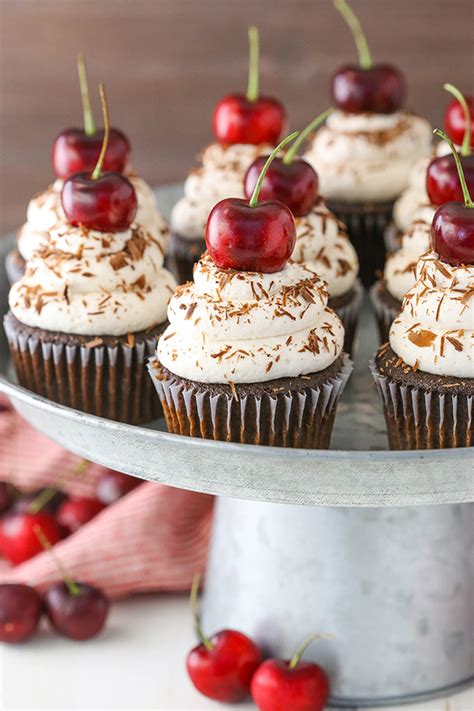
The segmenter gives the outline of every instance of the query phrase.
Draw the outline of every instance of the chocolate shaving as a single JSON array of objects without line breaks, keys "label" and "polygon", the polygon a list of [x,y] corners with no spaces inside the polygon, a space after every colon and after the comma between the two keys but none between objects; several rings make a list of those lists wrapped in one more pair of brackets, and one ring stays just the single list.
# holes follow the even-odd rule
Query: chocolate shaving
[{"label": "chocolate shaving", "polygon": [[436,337],[435,334],[428,330],[423,330],[418,331],[413,331],[408,334],[408,339],[418,347],[422,348],[431,346]]}]

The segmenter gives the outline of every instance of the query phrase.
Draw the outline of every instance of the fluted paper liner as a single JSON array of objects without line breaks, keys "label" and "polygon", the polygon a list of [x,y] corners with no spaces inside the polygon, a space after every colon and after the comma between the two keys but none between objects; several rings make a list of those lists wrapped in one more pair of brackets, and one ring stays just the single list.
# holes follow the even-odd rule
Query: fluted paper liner
[{"label": "fluted paper liner", "polygon": [[125,341],[116,345],[100,345],[86,346],[48,341],[16,329],[6,317],[4,325],[19,384],[31,391],[63,405],[95,415],[131,424],[138,424],[156,419],[162,412],[146,372],[146,361],[156,348],[158,335],[137,339],[132,346]]},{"label": "fluted paper liner", "polygon": [[[172,433],[202,438],[251,444],[306,448],[325,449],[329,448],[338,400],[352,372],[352,360],[344,353],[339,371],[317,386],[301,386],[294,389],[271,387],[265,392],[265,384],[260,384],[259,393],[239,394],[239,385],[225,386],[226,392],[216,392],[211,385],[184,380],[163,369],[155,358],[149,360],[149,370],[163,408],[168,430]],[[299,377],[300,384],[306,382]]]},{"label": "fluted paper liner", "polygon": [[370,368],[377,387],[382,397],[390,450],[440,449],[445,448],[469,447],[474,445],[474,396],[461,393],[454,394],[444,391],[428,390],[421,386],[403,385],[380,373],[376,363],[373,359],[370,363]]},{"label": "fluted paper liner", "polygon": [[364,293],[364,289],[360,281],[361,280],[357,280],[354,285],[354,295],[351,301],[345,305],[334,309],[343,323],[345,335],[343,348],[345,352],[353,356],[359,314]]},{"label": "fluted paper liner", "polygon": [[386,343],[389,339],[390,328],[393,322],[398,316],[401,310],[401,302],[399,308],[396,308],[386,303],[381,297],[379,291],[383,286],[381,281],[377,281],[370,290],[370,298],[375,312],[380,338],[380,344]]}]

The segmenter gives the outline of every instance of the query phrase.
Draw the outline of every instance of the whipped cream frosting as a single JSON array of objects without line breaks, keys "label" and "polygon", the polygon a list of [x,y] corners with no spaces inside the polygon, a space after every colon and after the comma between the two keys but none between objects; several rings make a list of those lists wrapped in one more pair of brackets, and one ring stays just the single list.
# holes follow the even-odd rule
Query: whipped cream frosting
[{"label": "whipped cream frosting", "polygon": [[415,272],[419,257],[431,249],[431,227],[433,218],[437,207],[429,204],[418,207],[415,213],[413,222],[403,234],[401,240],[401,248],[396,252],[388,256],[384,270],[384,280],[387,288],[393,297],[401,301],[407,292],[411,289],[415,282]]},{"label": "whipped cream frosting", "polygon": [[201,156],[202,166],[190,174],[184,184],[184,196],[174,206],[171,216],[171,227],[173,232],[184,238],[193,239],[204,239],[207,221],[210,212],[216,203],[228,197],[239,198],[244,198],[243,180],[246,172],[251,163],[261,155],[269,154],[273,147],[265,144],[260,145],[242,144],[224,145],[217,143],[213,143],[204,150]]},{"label": "whipped cream frosting", "polygon": [[455,267],[440,261],[437,254],[431,251],[421,257],[416,268],[416,283],[405,297],[401,314],[393,323],[390,332],[390,343],[393,350],[407,365],[428,373],[445,376],[474,378],[474,265],[463,265]]},{"label": "whipped cream frosting", "polygon": [[164,254],[162,244],[153,234],[135,226],[119,233],[107,233],[71,226],[66,223],[59,223],[50,230],[47,246],[35,254],[27,263],[25,275],[11,289],[9,299],[11,311],[24,324],[50,331],[92,336],[119,336],[148,329],[165,321],[168,303],[176,284],[170,272],[163,268]]},{"label": "whipped cream frosting", "polygon": [[170,302],[168,312],[170,324],[160,339],[157,350],[158,359],[168,370],[181,377],[200,382],[213,383],[246,383],[261,382],[283,377],[294,377],[320,371],[331,365],[341,354],[344,337],[344,329],[337,315],[327,306],[328,294],[324,282],[313,272],[303,265],[290,261],[281,272],[269,274],[223,270],[215,266],[209,255],[205,253],[194,269],[194,281],[179,287]]},{"label": "whipped cream frosting", "polygon": [[325,126],[317,132],[311,146],[303,157],[318,171],[321,192],[326,198],[351,203],[371,201],[380,202],[393,200],[407,187],[412,166],[422,157],[429,153],[432,137],[431,127],[426,120],[406,112],[397,112],[390,114],[350,114],[335,110],[328,118]]},{"label": "whipped cream frosting", "polygon": [[[22,257],[27,261],[38,251],[44,248],[48,243],[50,230],[59,224],[67,222],[61,203],[62,180],[57,179],[47,190],[35,196],[30,202],[27,209],[27,221],[18,232],[18,249]],[[147,182],[133,174],[127,176],[134,186],[137,197],[137,211],[134,223],[143,228],[161,242],[162,246],[166,250],[169,238],[169,230],[166,222],[158,210],[155,195]]]},{"label": "whipped cream frosting", "polygon": [[358,273],[359,264],[356,252],[347,235],[345,226],[327,207],[321,199],[307,216],[295,218],[297,234],[296,244],[292,256],[293,261],[303,263],[311,270],[317,273],[326,283],[330,297],[337,297],[350,291],[354,284]]}]

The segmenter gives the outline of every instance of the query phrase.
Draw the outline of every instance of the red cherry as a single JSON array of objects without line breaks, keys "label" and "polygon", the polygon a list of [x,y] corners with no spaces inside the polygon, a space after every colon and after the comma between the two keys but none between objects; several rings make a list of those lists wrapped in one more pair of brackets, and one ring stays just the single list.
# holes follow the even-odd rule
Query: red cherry
[{"label": "red cherry", "polygon": [[21,495],[13,504],[12,511],[19,512],[36,513],[36,511],[49,512],[47,513],[56,514],[59,507],[65,501],[67,497],[65,493],[57,489],[47,487],[42,489],[38,489]]},{"label": "red cherry", "polygon": [[[463,201],[463,193],[457,170],[455,159],[451,154],[433,159],[430,163],[427,170],[426,187],[428,195],[432,204],[437,205],[441,205],[450,201]],[[460,156],[460,159],[469,191],[474,191],[474,155],[468,156]]]},{"label": "red cherry", "polygon": [[[466,127],[466,118],[464,109],[458,99],[453,99],[447,106],[444,117],[444,123],[445,131],[454,143],[459,146],[463,143]],[[474,150],[474,96],[465,96],[465,100],[468,106],[470,117],[471,132],[470,143],[470,148]]]},{"label": "red cherry", "polygon": [[42,546],[35,532],[35,528],[39,527],[44,534],[53,544],[62,539],[63,532],[61,527],[52,514],[42,511],[35,514],[25,512],[6,514],[0,524],[0,534],[3,555],[14,565],[19,564],[42,552]]},{"label": "red cherry", "polygon": [[43,607],[41,599],[34,588],[21,584],[0,584],[0,641],[10,643],[22,642],[32,636],[38,626]]},{"label": "red cherry", "polygon": [[100,478],[97,484],[96,491],[96,495],[100,502],[106,506],[111,504],[127,494],[141,484],[141,480],[114,470],[107,470]]},{"label": "red cherry", "polygon": [[321,637],[331,638],[327,635],[315,635],[305,640],[291,660],[269,659],[262,663],[254,675],[251,684],[251,692],[254,702],[261,711],[284,711],[291,709],[291,711],[322,711],[328,699],[330,688],[328,677],[323,669],[315,663],[300,661],[301,656],[310,642]]},{"label": "red cherry", "polygon": [[71,532],[74,532],[94,518],[99,513],[104,509],[104,506],[98,499],[85,497],[74,497],[65,501],[58,510],[57,519],[60,524]]},{"label": "red cherry", "polygon": [[247,95],[239,94],[231,94],[222,98],[215,107],[213,118],[213,128],[215,136],[220,142],[229,144],[240,143],[257,144],[265,143],[276,144],[286,124],[286,113],[284,108],[278,100],[270,97],[259,96],[258,64],[259,60],[259,39],[257,27],[250,27],[249,32],[249,47],[250,51]]},{"label": "red cherry", "polygon": [[[311,165],[300,158],[286,164],[283,158],[276,157],[266,174],[260,193],[260,199],[265,200],[277,200],[285,204],[295,216],[303,216],[310,212],[318,197],[318,177]],[[247,200],[251,197],[259,176],[269,156],[262,156],[254,161],[248,169],[244,179],[244,189]]]},{"label": "red cherry", "polygon": [[[96,165],[104,138],[104,130],[98,130],[92,136],[88,136],[83,129],[75,128],[70,128],[61,132],[55,140],[52,149],[52,159],[53,167],[56,177],[65,180],[75,173],[82,172],[91,173]],[[124,133],[117,129],[111,128],[109,134],[108,144],[103,166],[103,170],[121,173],[127,168],[130,152],[130,144]]]},{"label": "red cherry", "polygon": [[109,609],[109,601],[102,591],[95,587],[74,581],[73,586],[64,581],[53,586],[45,593],[44,600],[49,620],[56,631],[65,636],[75,640],[87,640],[97,635],[102,629],[106,621]]}]

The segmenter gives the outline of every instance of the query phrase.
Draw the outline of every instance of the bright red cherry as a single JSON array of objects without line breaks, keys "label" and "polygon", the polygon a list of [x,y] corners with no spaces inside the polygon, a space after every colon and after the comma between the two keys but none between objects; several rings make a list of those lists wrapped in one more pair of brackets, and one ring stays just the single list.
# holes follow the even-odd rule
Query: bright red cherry
[{"label": "bright red cherry", "polygon": [[104,115],[105,132],[101,152],[93,173],[78,173],[68,178],[63,185],[61,196],[62,205],[67,218],[72,225],[81,226],[103,232],[119,232],[127,229],[132,223],[137,211],[137,198],[133,185],[126,177],[116,172],[102,173],[103,163],[107,148],[109,132],[108,112],[104,89],[101,84],[100,89]]},{"label": "bright red cherry", "polygon": [[106,506],[111,504],[127,494],[141,484],[142,480],[136,478],[113,470],[106,470],[101,476],[97,484],[96,491],[96,496],[102,504]]},{"label": "bright red cherry", "polygon": [[315,635],[304,642],[291,660],[269,659],[263,662],[254,674],[251,684],[251,692],[253,700],[260,711],[322,711],[325,706],[329,696],[330,686],[328,678],[324,670],[317,664],[310,662],[300,661],[303,652],[311,641],[324,635]]},{"label": "bright red cherry", "polygon": [[[446,133],[456,145],[461,146],[464,140],[467,127],[470,131],[470,136],[468,144],[471,149],[474,149],[474,96],[464,96],[465,106],[461,98],[456,97],[447,106],[444,117],[444,125]],[[469,121],[466,120],[466,106],[469,117]],[[446,87],[451,85],[444,85]]]},{"label": "bright red cherry", "polygon": [[231,94],[222,98],[215,107],[213,118],[213,130],[218,141],[228,144],[242,143],[253,144],[269,143],[276,144],[286,124],[286,111],[279,101],[271,97],[259,96],[259,78],[258,73],[259,51],[259,39],[257,27],[250,27],[249,32],[249,45],[250,53],[248,86],[246,95],[240,94]]},{"label": "bright red cherry", "polygon": [[249,637],[235,630],[222,630],[209,639],[202,630],[196,606],[196,600],[199,576],[196,576],[191,593],[191,605],[195,621],[196,630],[200,640],[200,644],[191,650],[188,655],[186,664],[189,677],[197,690],[206,697],[227,703],[240,701],[246,698],[250,692],[250,683],[253,675],[261,662],[261,653],[258,647]]},{"label": "bright red cherry", "polygon": [[[98,160],[104,137],[104,130],[96,130],[90,103],[85,63],[83,56],[78,55],[78,69],[84,116],[84,129],[70,128],[61,132],[55,140],[52,149],[52,159],[53,167],[56,177],[64,180],[78,172],[92,172]],[[103,167],[104,171],[113,171],[121,173],[127,168],[131,147],[128,139],[123,132],[115,128],[110,128],[107,151],[104,160]]]},{"label": "bright red cherry", "polygon": [[432,247],[438,254],[440,259],[454,266],[465,264],[474,264],[474,204],[466,184],[460,159],[450,138],[440,130],[435,129],[436,134],[448,142],[455,158],[464,197],[464,202],[449,202],[439,207],[433,218],[431,233]]},{"label": "bright red cherry", "polygon": [[52,514],[43,511],[34,514],[25,512],[6,514],[0,522],[0,533],[2,553],[13,565],[17,565],[29,559],[42,551],[42,546],[35,532],[35,528],[39,528],[50,541],[54,544],[63,538],[63,530]]},{"label": "bright red cherry", "polygon": [[220,201],[212,210],[209,216],[206,231],[206,244],[212,259],[219,268],[270,273],[282,270],[292,253],[296,239],[296,229],[293,216],[289,209],[282,202],[272,201],[258,203],[259,193],[268,168],[281,148],[297,136],[296,131],[281,142],[268,158],[257,182],[249,203],[242,199],[232,198]]},{"label": "bright red cherry", "polygon": [[57,519],[60,524],[71,532],[74,532],[94,518],[99,513],[104,509],[104,506],[98,499],[86,497],[72,497],[64,502],[60,507],[57,514]]},{"label": "bright red cherry", "polygon": [[54,629],[64,636],[80,641],[89,639],[98,635],[105,625],[109,609],[109,601],[100,589],[83,583],[74,582],[72,586],[64,581],[53,586],[45,593],[44,600],[48,617]]},{"label": "bright red cherry", "polygon": [[[452,155],[434,158],[427,167],[426,187],[431,203],[438,206],[451,201],[463,201],[463,193],[457,170],[456,163]],[[474,155],[459,157],[462,165],[467,185],[470,191],[474,191]]]},{"label": "bright red cherry", "polygon": [[401,72],[394,66],[387,64],[378,64],[374,65],[367,41],[359,21],[352,9],[345,0],[334,0],[334,4],[346,21],[353,35],[359,55],[359,65],[346,65],[337,70],[332,79],[332,93],[335,104],[340,110],[353,113],[370,112],[386,114],[395,112],[403,105],[405,94],[405,81]]},{"label": "bright red cherry", "polygon": [[22,642],[32,636],[38,626],[43,609],[42,600],[34,588],[21,584],[0,584],[0,641],[10,643]]}]

